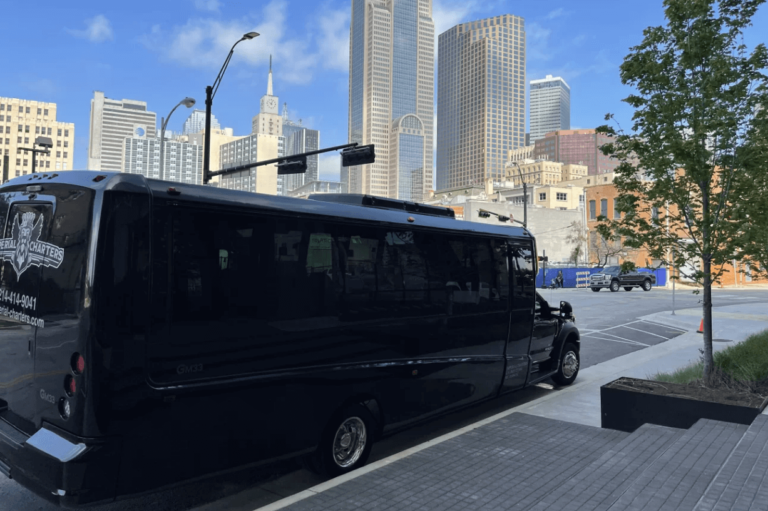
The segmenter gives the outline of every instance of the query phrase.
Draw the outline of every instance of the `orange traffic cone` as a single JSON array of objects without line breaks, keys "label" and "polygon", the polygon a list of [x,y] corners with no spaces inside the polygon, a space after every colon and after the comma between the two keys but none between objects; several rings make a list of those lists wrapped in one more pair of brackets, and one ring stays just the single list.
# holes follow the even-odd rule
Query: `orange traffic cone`
[{"label": "orange traffic cone", "polygon": [[703,318],[701,319],[699,330],[698,328],[697,333],[703,333],[703,326],[704,328],[703,322]]}]

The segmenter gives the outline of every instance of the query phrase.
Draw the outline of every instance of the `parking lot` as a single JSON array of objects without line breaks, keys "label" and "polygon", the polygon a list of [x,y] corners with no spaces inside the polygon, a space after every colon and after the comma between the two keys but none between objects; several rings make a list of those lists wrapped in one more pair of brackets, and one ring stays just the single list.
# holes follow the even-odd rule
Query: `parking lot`
[{"label": "parking lot", "polygon": [[[582,367],[586,367],[658,344],[679,335],[684,331],[638,319],[644,315],[673,309],[673,291],[655,287],[649,293],[641,290],[611,292],[605,289],[596,294],[588,289],[540,290],[541,295],[555,307],[561,299],[571,303],[582,338]],[[97,511],[119,511],[137,509],[172,511],[194,510],[199,511],[250,511],[319,484],[323,479],[303,469],[294,461],[286,461],[275,465],[224,475],[146,496],[91,508]],[[487,417],[536,399],[553,391],[550,385],[543,384],[508,395],[418,426],[384,439],[373,447],[370,462],[376,461]],[[13,481],[0,477],[0,510],[29,509],[52,511],[56,508],[28,492]],[[713,290],[714,308],[735,304],[767,301],[768,293],[765,289],[745,290]],[[701,295],[694,295],[691,288],[678,288],[674,298],[675,309],[700,307]]]}]

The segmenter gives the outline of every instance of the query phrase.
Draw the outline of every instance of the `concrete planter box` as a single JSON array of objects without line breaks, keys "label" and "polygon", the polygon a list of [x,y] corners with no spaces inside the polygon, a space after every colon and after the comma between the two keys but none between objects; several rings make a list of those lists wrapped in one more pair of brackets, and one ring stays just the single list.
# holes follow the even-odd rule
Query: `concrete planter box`
[{"label": "concrete planter box", "polygon": [[[734,404],[726,404],[685,397],[681,395],[660,395],[632,389],[624,385],[616,386],[617,382],[626,382],[630,380],[637,383],[658,384],[647,380],[628,378],[620,378],[600,387],[601,405],[601,427],[628,432],[632,432],[642,425],[647,423],[682,429],[688,429],[701,418],[747,425],[751,424],[766,406],[766,399],[760,406],[746,406]],[[684,395],[686,385],[662,383],[667,387],[673,387]]]}]

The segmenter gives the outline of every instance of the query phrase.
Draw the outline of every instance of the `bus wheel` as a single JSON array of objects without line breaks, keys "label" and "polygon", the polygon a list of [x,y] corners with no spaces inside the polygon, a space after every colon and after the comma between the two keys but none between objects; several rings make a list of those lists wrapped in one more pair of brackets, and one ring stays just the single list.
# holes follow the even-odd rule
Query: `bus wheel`
[{"label": "bus wheel", "polygon": [[579,370],[580,360],[579,353],[574,344],[570,343],[566,343],[563,348],[558,368],[558,372],[552,377],[555,382],[560,385],[570,385],[575,380]]},{"label": "bus wheel", "polygon": [[357,403],[344,409],[332,419],[315,454],[314,465],[315,471],[327,477],[334,477],[345,474],[364,465],[370,454],[373,442],[374,420],[367,408]]}]

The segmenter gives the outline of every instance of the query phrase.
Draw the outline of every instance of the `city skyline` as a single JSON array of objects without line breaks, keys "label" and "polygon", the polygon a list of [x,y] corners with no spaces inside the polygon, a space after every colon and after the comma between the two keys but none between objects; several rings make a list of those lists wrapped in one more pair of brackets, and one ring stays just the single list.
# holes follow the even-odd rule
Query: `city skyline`
[{"label": "city skyline", "polygon": [[[138,0],[128,12],[107,11],[101,3],[83,1],[75,8],[48,1],[41,4],[49,15],[37,21],[43,37],[27,39],[26,31],[18,24],[6,27],[7,38],[25,39],[29,54],[47,55],[53,42],[71,58],[54,60],[41,67],[36,60],[14,52],[5,56],[9,75],[4,87],[3,96],[58,103],[59,117],[77,125],[74,168],[87,168],[89,105],[94,90],[106,90],[112,98],[134,98],[143,100],[161,117],[187,95],[204,105],[204,88],[213,81],[232,43],[244,32],[255,28],[262,36],[238,46],[212,110],[222,125],[232,127],[237,135],[245,135],[250,132],[251,114],[257,110],[270,53],[274,53],[279,79],[275,85],[291,105],[290,118],[302,118],[305,126],[323,131],[323,145],[343,144],[347,139],[349,0],[332,0],[320,4],[306,0],[275,1],[247,10],[233,3],[199,2],[182,11],[158,10],[149,2]],[[564,77],[572,89],[571,128],[593,128],[603,123],[606,112],[615,112],[617,121],[625,128],[631,126],[629,107],[620,101],[632,91],[619,81],[618,68],[630,47],[641,42],[643,28],[663,23],[662,2],[641,0],[607,4],[598,9],[577,9],[566,0],[554,0],[544,9],[533,3],[434,1],[435,38],[456,24],[506,13],[525,18],[528,31],[526,76],[533,78],[550,74]],[[768,9],[761,6],[745,36],[745,43],[751,48],[768,29]],[[340,175],[337,153],[320,157],[321,176]],[[35,13],[31,4],[12,4],[6,11],[8,18],[23,19]],[[168,129],[181,132],[185,116],[175,113]],[[149,21],[140,13],[152,8],[153,16]]]}]

